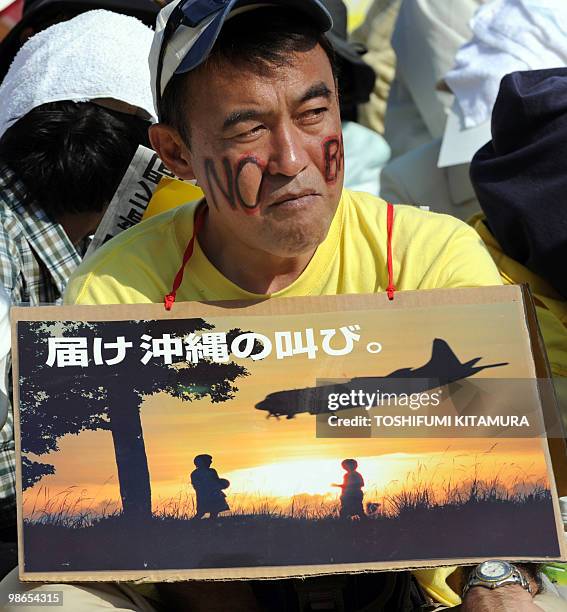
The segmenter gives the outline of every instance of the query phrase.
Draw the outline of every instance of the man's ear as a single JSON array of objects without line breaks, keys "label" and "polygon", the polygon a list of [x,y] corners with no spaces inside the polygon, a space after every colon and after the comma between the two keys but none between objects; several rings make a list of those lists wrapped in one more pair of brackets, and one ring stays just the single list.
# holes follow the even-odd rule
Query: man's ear
[{"label": "man's ear", "polygon": [[160,123],[152,125],[149,129],[149,138],[152,146],[160,158],[171,171],[178,177],[182,179],[191,180],[195,179],[192,163],[192,155],[184,141],[176,129],[170,126]]}]

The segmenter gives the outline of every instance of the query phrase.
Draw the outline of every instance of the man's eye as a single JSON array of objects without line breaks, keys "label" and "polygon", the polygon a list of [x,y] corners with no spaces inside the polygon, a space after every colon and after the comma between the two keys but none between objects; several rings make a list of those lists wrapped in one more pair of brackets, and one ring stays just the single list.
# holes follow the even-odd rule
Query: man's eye
[{"label": "man's eye", "polygon": [[329,110],[325,107],[321,107],[319,108],[311,109],[307,111],[302,114],[302,120],[309,122],[313,122],[318,120]]},{"label": "man's eye", "polygon": [[238,134],[237,138],[251,138],[259,135],[265,129],[264,125],[258,125],[249,130],[246,131],[239,134]]}]

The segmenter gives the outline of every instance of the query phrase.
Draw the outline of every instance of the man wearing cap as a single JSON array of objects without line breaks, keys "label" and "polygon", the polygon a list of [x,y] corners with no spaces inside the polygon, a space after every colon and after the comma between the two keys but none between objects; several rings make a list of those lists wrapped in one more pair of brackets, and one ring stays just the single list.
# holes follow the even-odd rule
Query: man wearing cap
[{"label": "man wearing cap", "polygon": [[[67,303],[96,304],[164,302],[169,309],[175,300],[232,300],[387,291],[392,299],[396,290],[492,285],[501,283],[498,272],[474,230],[455,219],[405,206],[392,207],[371,195],[343,190],[344,160],[340,117],[332,48],[323,33],[331,28],[331,19],[319,0],[265,0],[257,4],[249,0],[175,0],[159,14],[150,60],[154,96],[161,122],[151,128],[151,143],[170,169],[183,179],[196,179],[206,195],[205,200],[163,213],[120,235],[98,251],[72,278],[65,297]],[[240,599],[229,595],[230,584],[181,584],[176,589],[182,603],[167,609],[250,611],[260,609],[252,597]],[[510,600],[510,606],[502,609],[536,611],[531,594],[520,585],[499,589],[497,600],[487,589],[471,588],[467,600],[481,602],[475,610],[497,610],[494,601]],[[122,591],[126,599],[112,605],[126,609],[148,610]],[[98,586],[89,587],[89,602],[73,609],[91,610]],[[412,610],[416,604],[409,595],[400,610]],[[449,605],[460,602],[454,593]],[[245,585],[238,592],[251,594]]]},{"label": "man wearing cap", "polygon": [[274,0],[259,7],[247,1],[189,0],[170,3],[159,15],[150,60],[155,100],[162,122],[151,129],[151,143],[176,175],[185,179],[195,178],[207,197],[200,205],[183,207],[152,219],[103,248],[70,282],[67,303],[129,303],[162,301],[170,291],[192,236],[197,234],[193,254],[184,269],[186,275],[177,293],[177,300],[212,300],[385,291],[389,284],[399,290],[501,284],[495,267],[475,233],[463,223],[411,207],[396,206],[392,235],[392,275],[389,279],[387,261],[387,203],[367,195],[343,190],[344,159],[339,110],[329,43],[322,33],[331,26],[329,15],[318,0]]}]

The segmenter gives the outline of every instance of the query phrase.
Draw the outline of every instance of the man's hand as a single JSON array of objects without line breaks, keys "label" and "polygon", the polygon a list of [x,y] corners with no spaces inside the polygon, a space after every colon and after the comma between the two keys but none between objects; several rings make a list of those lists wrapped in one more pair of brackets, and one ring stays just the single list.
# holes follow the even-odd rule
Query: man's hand
[{"label": "man's hand", "polygon": [[542,612],[542,609],[533,603],[533,598],[530,593],[519,585],[508,585],[495,589],[491,589],[480,586],[472,587],[467,593],[461,607],[461,612]]}]

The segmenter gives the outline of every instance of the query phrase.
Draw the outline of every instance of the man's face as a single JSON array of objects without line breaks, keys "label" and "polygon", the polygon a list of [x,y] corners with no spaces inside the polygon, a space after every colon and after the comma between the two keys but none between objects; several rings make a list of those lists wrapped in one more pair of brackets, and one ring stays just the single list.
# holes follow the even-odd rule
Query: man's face
[{"label": "man's face", "polygon": [[344,159],[340,119],[335,80],[325,51],[318,44],[313,50],[295,54],[291,65],[273,68],[268,76],[258,74],[245,67],[236,67],[224,64],[200,71],[191,76],[187,120],[191,136],[189,159],[196,179],[206,195],[212,229],[221,226],[247,247],[282,257],[290,257],[313,250],[325,238],[339,201],[342,188]]}]

